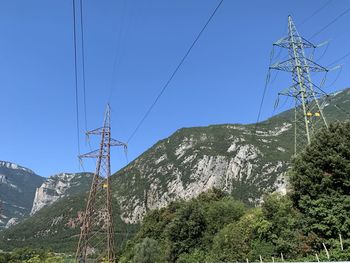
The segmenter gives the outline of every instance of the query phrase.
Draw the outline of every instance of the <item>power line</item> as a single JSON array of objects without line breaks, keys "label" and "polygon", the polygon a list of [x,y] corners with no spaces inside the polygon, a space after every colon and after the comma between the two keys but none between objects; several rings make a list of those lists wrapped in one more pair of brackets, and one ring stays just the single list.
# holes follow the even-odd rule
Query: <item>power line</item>
[{"label": "power line", "polygon": [[[259,123],[262,111],[262,109],[266,94],[269,82],[270,82],[270,67],[274,58],[274,47],[273,47],[270,53],[269,66],[269,68],[266,77],[265,84],[263,92],[262,97],[259,108],[257,118],[255,125],[254,132],[254,136],[257,130],[258,123]],[[282,53],[280,52],[279,52],[277,57]],[[273,82],[275,79],[274,77],[274,79]]]},{"label": "power line", "polygon": [[113,61],[112,74],[110,86],[110,90],[108,100],[108,102],[111,102],[114,90],[113,87],[116,81],[116,77],[119,73],[118,71],[123,55],[125,55],[125,52],[120,52],[120,50],[123,46],[125,39],[127,39],[129,28],[131,24],[136,12],[135,9],[131,9],[130,14],[130,18],[126,19],[127,15],[126,15],[128,7],[128,2],[129,1],[125,0],[122,7],[121,12],[120,26],[119,27],[118,34],[116,34],[116,45],[114,59]]},{"label": "power line", "polygon": [[316,15],[326,7],[332,2],[334,1],[332,0],[327,1],[323,6],[322,6],[316,10],[309,16],[302,21],[298,26],[299,27],[303,25]]},{"label": "power line", "polygon": [[331,66],[337,63],[347,57],[350,56],[350,52],[347,53],[341,57],[337,59],[328,65],[327,67]]},{"label": "power line", "polygon": [[269,81],[270,77],[270,69],[269,69],[267,74],[264,88],[261,101],[260,104],[257,118],[256,125],[258,124],[261,116],[262,109],[266,94]]},{"label": "power line", "polygon": [[84,119],[85,129],[87,132],[87,115],[86,90],[85,71],[85,59],[84,36],[84,32],[83,13],[83,5],[82,0],[80,0],[80,20],[81,38],[82,57],[82,70],[83,88],[83,95],[84,113]]},{"label": "power line", "polygon": [[78,83],[77,64],[77,51],[76,32],[76,16],[75,11],[76,9],[75,0],[72,1],[73,5],[73,26],[74,46],[74,59],[75,79],[75,94],[76,114],[76,121],[77,135],[77,139],[78,153],[80,156],[80,134],[79,136],[80,131],[80,127],[79,122],[80,124],[79,117],[79,108],[78,89]]},{"label": "power line", "polygon": [[348,8],[340,14],[334,19],[323,27],[318,31],[312,35],[309,39],[311,40],[313,38],[318,35],[325,30],[330,26],[340,19],[340,18],[346,14],[350,11],[350,7]]},{"label": "power line", "polygon": [[144,115],[130,136],[127,142],[129,143],[133,138],[154,107],[169,85],[190,53],[209,24],[215,15],[222,4],[224,0],[221,0],[216,7],[206,22],[185,54],[182,58],[177,66],[159,93],[156,98],[145,113]]}]

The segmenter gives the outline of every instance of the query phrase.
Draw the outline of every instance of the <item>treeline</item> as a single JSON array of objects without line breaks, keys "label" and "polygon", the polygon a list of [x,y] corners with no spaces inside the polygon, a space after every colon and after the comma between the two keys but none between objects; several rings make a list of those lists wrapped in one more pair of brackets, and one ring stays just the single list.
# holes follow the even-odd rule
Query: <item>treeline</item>
[{"label": "treeline", "polygon": [[221,191],[214,189],[190,201],[181,201],[175,202],[164,208],[150,212],[144,219],[139,231],[133,239],[129,241],[121,256],[119,262],[145,263],[168,262],[180,263],[203,262],[257,261],[261,259],[265,261],[326,260],[350,260],[350,123],[335,123],[327,129],[320,130],[310,145],[292,161],[292,166],[288,174],[291,189],[286,197],[276,194],[265,196],[261,207],[253,208],[247,206]]}]

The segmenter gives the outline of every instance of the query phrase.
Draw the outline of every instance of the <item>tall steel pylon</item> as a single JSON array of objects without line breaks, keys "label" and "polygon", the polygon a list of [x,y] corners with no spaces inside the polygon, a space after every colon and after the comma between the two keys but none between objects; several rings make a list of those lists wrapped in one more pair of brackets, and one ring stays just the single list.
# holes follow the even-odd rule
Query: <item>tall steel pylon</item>
[{"label": "tall steel pylon", "polygon": [[323,103],[320,102],[328,95],[323,91],[321,87],[312,82],[311,76],[311,72],[328,72],[328,69],[318,64],[312,60],[312,55],[308,58],[305,53],[305,49],[315,49],[317,46],[300,36],[293,21],[291,16],[288,16],[288,35],[272,45],[282,48],[288,49],[289,58],[284,61],[275,63],[274,65],[270,66],[270,69],[285,71],[292,73],[292,77],[293,85],[278,94],[293,97],[295,102],[294,125],[294,152],[297,153],[307,145],[311,142],[312,135],[317,127],[324,126],[328,127],[327,121],[323,111]]},{"label": "tall steel pylon", "polygon": [[89,262],[116,262],[115,239],[113,221],[110,178],[111,174],[110,165],[110,146],[123,146],[126,150],[127,144],[111,138],[110,113],[110,106],[107,105],[103,123],[103,127],[87,132],[86,136],[97,135],[101,136],[101,140],[99,149],[79,156],[79,158],[97,158],[96,167],[87,201],[86,209],[83,218],[79,240],[76,252],[76,262],[82,263]]}]

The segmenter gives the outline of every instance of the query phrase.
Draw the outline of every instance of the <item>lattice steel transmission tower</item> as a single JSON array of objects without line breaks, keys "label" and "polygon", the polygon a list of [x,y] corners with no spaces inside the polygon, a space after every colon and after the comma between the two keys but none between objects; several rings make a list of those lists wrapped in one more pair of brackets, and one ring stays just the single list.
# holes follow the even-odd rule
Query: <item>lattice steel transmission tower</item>
[{"label": "lattice steel transmission tower", "polygon": [[312,60],[312,55],[308,58],[305,53],[305,49],[315,49],[317,46],[300,36],[293,21],[291,16],[288,17],[288,35],[274,43],[273,45],[278,47],[288,49],[288,59],[284,61],[276,63],[269,68],[272,69],[290,72],[292,76],[293,85],[278,94],[293,97],[295,102],[294,131],[295,135],[294,144],[294,149],[295,153],[299,152],[306,144],[309,144],[313,133],[317,127],[324,126],[328,127],[327,121],[323,111],[324,106],[321,100],[324,100],[327,94],[323,91],[321,87],[312,82],[311,75],[312,72],[328,72],[328,69],[318,64]]},{"label": "lattice steel transmission tower", "polygon": [[124,143],[111,138],[110,113],[110,106],[107,104],[104,120],[103,127],[87,132],[86,136],[97,135],[101,136],[101,140],[99,149],[79,156],[79,158],[97,158],[96,167],[91,186],[87,202],[86,209],[83,219],[76,255],[76,261],[80,263],[85,262],[116,262],[115,239],[113,223],[110,176],[111,175],[110,164],[110,146],[123,146],[125,150],[128,146]]}]

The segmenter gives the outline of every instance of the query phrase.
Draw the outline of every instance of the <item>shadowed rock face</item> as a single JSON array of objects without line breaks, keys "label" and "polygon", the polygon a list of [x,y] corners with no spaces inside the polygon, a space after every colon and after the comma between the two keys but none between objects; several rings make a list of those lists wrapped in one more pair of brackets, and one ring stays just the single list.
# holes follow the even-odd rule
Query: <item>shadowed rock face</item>
[{"label": "shadowed rock face", "polygon": [[8,227],[16,223],[19,219],[28,215],[32,206],[32,201],[34,198],[36,188],[44,181],[44,178],[34,173],[32,170],[10,162],[0,161],[0,200],[2,201],[3,209],[3,213],[0,218],[0,230],[6,226]]}]

